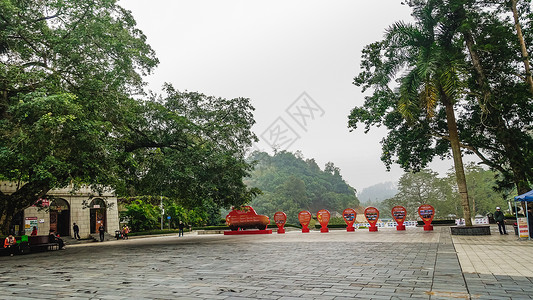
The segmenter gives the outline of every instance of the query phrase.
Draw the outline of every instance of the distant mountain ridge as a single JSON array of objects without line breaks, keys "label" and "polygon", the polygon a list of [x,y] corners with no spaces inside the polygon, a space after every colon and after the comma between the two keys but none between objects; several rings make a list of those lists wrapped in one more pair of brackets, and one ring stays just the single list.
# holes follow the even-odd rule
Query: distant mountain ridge
[{"label": "distant mountain ridge", "polygon": [[357,194],[358,199],[363,203],[379,203],[394,196],[398,193],[398,190],[393,182],[383,182],[368,187],[363,189],[361,192]]}]

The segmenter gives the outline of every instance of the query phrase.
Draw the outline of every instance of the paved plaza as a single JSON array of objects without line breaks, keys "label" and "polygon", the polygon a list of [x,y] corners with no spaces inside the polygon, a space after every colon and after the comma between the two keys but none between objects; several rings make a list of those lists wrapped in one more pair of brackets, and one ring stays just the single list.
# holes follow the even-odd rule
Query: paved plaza
[{"label": "paved plaza", "polygon": [[533,241],[518,241],[515,235],[467,236],[450,236],[448,227],[435,227],[434,232],[425,232],[420,228],[409,228],[404,232],[381,228],[379,232],[358,231],[351,233],[339,230],[328,233],[291,231],[285,234],[236,236],[188,234],[184,237],[170,236],[154,237],[86,244],[70,245],[65,250],[10,257],[0,257],[0,299],[272,299],[533,299]]}]

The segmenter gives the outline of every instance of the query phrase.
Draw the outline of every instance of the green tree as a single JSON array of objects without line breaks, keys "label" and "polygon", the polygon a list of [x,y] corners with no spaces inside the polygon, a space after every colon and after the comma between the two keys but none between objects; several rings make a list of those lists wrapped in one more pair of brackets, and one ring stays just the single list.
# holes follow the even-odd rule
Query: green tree
[{"label": "green tree", "polygon": [[30,1],[0,0],[0,179],[18,182],[17,191],[9,195],[0,193],[0,231],[6,232],[13,215],[34,203],[51,189],[71,185],[75,191],[80,185],[90,185],[97,191],[109,187],[114,188],[119,196],[156,195],[179,199],[178,204],[186,208],[200,211],[205,203],[226,207],[248,203],[259,191],[245,187],[242,179],[249,174],[253,166],[245,160],[244,152],[256,138],[251,129],[254,123],[251,104],[246,98],[225,99],[194,92],[180,92],[165,84],[163,95],[140,100],[133,97],[144,97],[142,75],[151,71],[158,62],[144,35],[138,30],[130,13],[119,6],[114,0]]},{"label": "green tree", "polygon": [[145,42],[146,38],[136,27],[131,14],[112,1],[105,0],[83,1],[23,1],[1,0],[0,8],[0,179],[17,182],[18,190],[10,195],[0,193],[0,231],[6,232],[12,217],[15,213],[33,204],[51,189],[68,185],[93,184],[95,188],[112,181],[112,156],[117,150],[113,137],[117,135],[116,128],[122,120],[120,112],[134,104],[128,95],[142,91],[141,75],[150,72],[157,62],[152,49]]},{"label": "green tree", "polygon": [[[355,108],[350,115],[350,127],[356,128],[358,122],[365,122],[368,126],[382,122],[395,131],[384,144],[384,158],[389,161],[394,153],[398,154],[400,164],[406,169],[412,168],[416,170],[424,166],[435,154],[428,146],[432,144],[434,139],[441,140],[434,149],[443,151],[444,142],[449,141],[455,168],[458,189],[461,196],[466,223],[471,226],[470,209],[454,106],[462,91],[460,76],[461,70],[461,63],[464,59],[461,49],[454,44],[453,37],[458,24],[453,23],[447,24],[439,23],[439,18],[445,17],[436,9],[437,1],[429,1],[423,6],[414,8],[413,15],[417,23],[413,25],[398,22],[389,28],[384,40],[368,46],[364,52],[363,71],[355,80],[355,84],[368,88],[373,87],[375,91],[373,97],[368,97],[363,108]],[[399,87],[397,91],[392,91],[389,85],[393,79],[398,79]],[[437,135],[432,132],[440,123],[442,132]],[[435,113],[440,104],[441,113]],[[445,121],[446,127],[441,127]],[[421,157],[416,154],[424,153]],[[405,74],[399,72],[407,70]],[[390,106],[393,111],[387,110]],[[404,135],[407,131],[411,134]]]}]

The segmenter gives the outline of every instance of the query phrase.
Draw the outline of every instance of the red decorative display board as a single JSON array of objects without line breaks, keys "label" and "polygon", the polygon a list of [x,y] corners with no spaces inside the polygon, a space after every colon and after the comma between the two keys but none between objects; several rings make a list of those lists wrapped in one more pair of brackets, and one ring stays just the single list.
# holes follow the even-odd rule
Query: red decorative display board
[{"label": "red decorative display board", "polygon": [[311,213],[308,211],[301,211],[298,215],[298,219],[300,223],[302,226],[302,233],[307,233],[309,232],[309,228],[308,227],[312,217]]},{"label": "red decorative display board", "polygon": [[435,211],[433,206],[426,204],[422,204],[418,209],[419,216],[420,216],[424,223],[424,229],[425,231],[429,231],[433,230],[433,225],[432,227],[431,223],[434,217]]},{"label": "red decorative display board", "polygon": [[355,210],[351,208],[348,208],[343,211],[343,217],[347,225],[347,230],[348,232],[352,232],[356,230],[355,229],[353,225],[356,219],[356,212]]},{"label": "red decorative display board", "polygon": [[277,233],[280,234],[285,233],[284,225],[285,225],[287,218],[286,214],[283,212],[279,211],[274,214],[274,220],[276,224],[278,227]]},{"label": "red decorative display board", "polygon": [[403,224],[406,218],[406,209],[402,206],[396,206],[392,208],[391,213],[393,218],[396,222],[398,224],[396,228],[397,228],[398,231],[405,230],[406,228],[404,224]]},{"label": "red decorative display board", "polygon": [[379,211],[377,208],[371,207],[369,207],[365,209],[364,213],[368,223],[370,224],[369,231],[378,231],[376,224],[379,218]]},{"label": "red decorative display board", "polygon": [[326,233],[330,231],[329,230],[327,226],[329,222],[330,218],[330,213],[328,210],[324,209],[317,211],[317,219],[319,222],[321,226],[320,232]]}]

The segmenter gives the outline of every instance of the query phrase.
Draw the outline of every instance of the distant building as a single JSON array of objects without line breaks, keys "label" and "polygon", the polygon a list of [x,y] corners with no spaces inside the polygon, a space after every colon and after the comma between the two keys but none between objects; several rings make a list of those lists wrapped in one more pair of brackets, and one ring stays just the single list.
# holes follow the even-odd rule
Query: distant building
[{"label": "distant building", "polygon": [[[89,237],[89,234],[98,232],[98,228],[102,224],[107,232],[114,233],[114,231],[119,229],[119,223],[117,199],[112,191],[106,191],[102,195],[92,196],[95,192],[88,188],[82,188],[74,193],[68,188],[52,190],[47,194],[51,196],[50,200],[42,199],[42,207],[33,206],[28,208],[14,216],[10,230],[17,235],[30,234],[34,225],[38,230],[38,235],[48,235],[50,230],[54,230],[61,236],[74,236],[72,228],[74,222],[80,227],[80,235],[83,239]],[[0,188],[2,192],[9,194],[15,192],[17,184],[9,182],[1,182]]]}]

